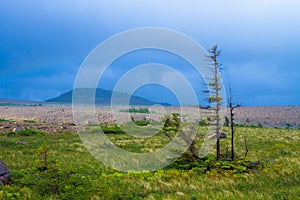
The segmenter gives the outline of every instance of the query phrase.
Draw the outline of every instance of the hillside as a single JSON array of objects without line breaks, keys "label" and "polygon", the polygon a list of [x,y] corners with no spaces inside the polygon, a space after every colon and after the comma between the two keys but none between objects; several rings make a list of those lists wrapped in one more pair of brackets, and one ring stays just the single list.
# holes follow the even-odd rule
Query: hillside
[{"label": "hillside", "polygon": [[[130,96],[129,94],[118,92],[114,92],[114,104],[122,105],[126,105],[127,104],[126,100],[130,97],[130,100],[129,104],[132,105],[153,105],[158,104],[168,106],[171,104],[165,103],[154,102],[137,96]],[[110,105],[111,103],[111,99],[113,92],[113,91],[102,89],[97,88],[96,91],[95,97],[95,101],[97,105]],[[67,103],[72,103],[72,98],[73,90],[71,90],[56,97],[48,100],[46,100],[46,102]],[[93,89],[84,88],[82,89],[78,89],[76,90],[80,90],[81,96],[80,96],[82,104],[83,103],[90,102],[90,99],[88,99],[89,94],[92,90]]]}]

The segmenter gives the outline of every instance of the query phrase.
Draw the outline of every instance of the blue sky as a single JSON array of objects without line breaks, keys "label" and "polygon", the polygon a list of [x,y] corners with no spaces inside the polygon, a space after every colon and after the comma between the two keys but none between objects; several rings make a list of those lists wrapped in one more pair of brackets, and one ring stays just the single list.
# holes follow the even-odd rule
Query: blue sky
[{"label": "blue sky", "polygon": [[[77,71],[89,52],[101,42],[111,36],[125,30],[144,27],[159,27],[173,29],[192,37],[206,49],[217,43],[223,51],[220,60],[224,66],[223,77],[226,84],[230,83],[234,90],[238,101],[245,105],[300,105],[299,81],[300,77],[300,22],[300,0],[247,0],[243,1],[233,0],[189,0],[185,1],[167,0],[112,0],[108,1],[104,0],[97,1],[75,0],[66,1],[60,0],[29,0],[25,1],[9,0],[1,0],[0,5],[0,98],[9,99],[36,100],[46,100],[69,90],[73,87]],[[103,80],[107,80],[102,86],[109,89],[113,87],[114,73],[108,73]],[[136,92],[154,100],[161,100],[162,95],[153,96],[148,88]],[[119,65],[111,66],[117,69]],[[195,85],[196,90],[201,88]]]}]

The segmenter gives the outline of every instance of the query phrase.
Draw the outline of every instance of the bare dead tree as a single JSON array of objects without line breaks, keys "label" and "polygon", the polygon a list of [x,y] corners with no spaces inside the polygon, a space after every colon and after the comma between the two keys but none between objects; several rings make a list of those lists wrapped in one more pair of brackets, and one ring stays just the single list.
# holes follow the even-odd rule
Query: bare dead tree
[{"label": "bare dead tree", "polygon": [[246,159],[249,149],[248,151],[248,145],[246,136],[244,136],[244,142],[245,148],[244,159]]},{"label": "bare dead tree", "polygon": [[234,124],[235,126],[234,121],[234,109],[241,106],[241,105],[237,103],[238,104],[235,104],[233,99],[233,97],[234,99],[233,94],[231,86],[229,88],[229,103],[230,115],[230,119],[231,135],[231,158],[233,161],[235,157],[234,142],[234,137],[235,131]]}]

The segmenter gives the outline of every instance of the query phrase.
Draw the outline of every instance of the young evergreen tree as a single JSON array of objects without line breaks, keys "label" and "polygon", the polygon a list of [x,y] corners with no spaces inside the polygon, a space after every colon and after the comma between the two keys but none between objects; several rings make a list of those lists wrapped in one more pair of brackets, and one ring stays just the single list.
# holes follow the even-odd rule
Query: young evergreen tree
[{"label": "young evergreen tree", "polygon": [[213,112],[212,113],[210,125],[213,125],[217,140],[216,147],[216,152],[217,160],[221,159],[220,158],[220,151],[221,153],[220,147],[221,121],[220,112],[223,101],[223,97],[221,95],[222,86],[221,81],[221,76],[219,72],[221,71],[221,64],[218,62],[221,51],[218,50],[218,46],[214,45],[212,48],[208,49],[209,54],[208,59],[213,62],[212,63],[209,69],[210,76],[209,80],[210,80],[207,84],[207,88],[209,89],[203,92],[209,93],[209,97],[206,99],[209,103],[213,104],[212,108],[211,108]]}]

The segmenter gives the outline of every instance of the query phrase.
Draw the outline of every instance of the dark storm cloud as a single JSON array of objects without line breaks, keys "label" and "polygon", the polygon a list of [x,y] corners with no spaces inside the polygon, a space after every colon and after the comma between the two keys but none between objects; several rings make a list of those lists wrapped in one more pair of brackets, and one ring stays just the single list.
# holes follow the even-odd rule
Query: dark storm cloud
[{"label": "dark storm cloud", "polygon": [[[300,3],[296,0],[237,1],[233,0],[225,1],[198,1],[194,0],[182,1],[171,0],[161,1],[156,0],[152,1],[130,0],[94,1],[76,0],[72,1],[50,0],[39,1],[31,0],[25,1],[5,0],[0,2],[0,98],[43,100],[55,96],[72,88],[73,83],[80,65],[91,50],[102,41],[119,32],[133,28],[154,26],[174,29],[188,35],[207,48],[216,43],[223,49],[221,60],[224,66],[224,80],[226,84],[230,82],[242,102],[247,105],[258,104],[262,105],[291,104],[299,104],[300,96],[298,92],[300,73],[299,62],[300,40],[299,11]],[[111,79],[115,79],[112,72]]]}]

